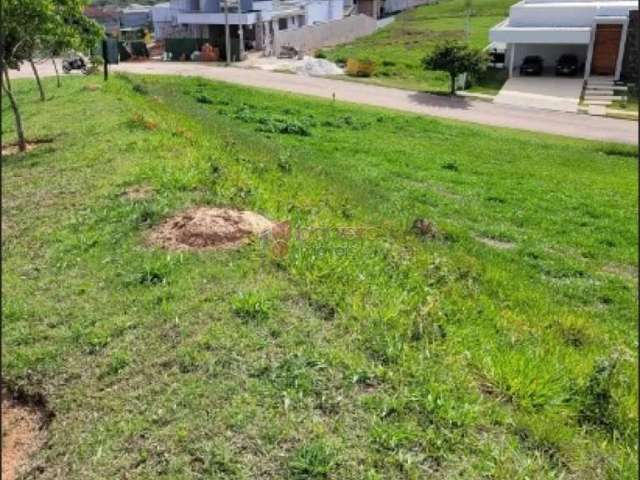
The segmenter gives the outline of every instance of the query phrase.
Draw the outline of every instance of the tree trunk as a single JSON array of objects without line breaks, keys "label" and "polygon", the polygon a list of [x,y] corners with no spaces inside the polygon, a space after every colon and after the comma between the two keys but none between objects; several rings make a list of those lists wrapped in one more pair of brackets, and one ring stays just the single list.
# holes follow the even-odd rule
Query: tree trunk
[{"label": "tree trunk", "polygon": [[[3,72],[4,78],[6,82],[6,87],[10,92],[11,90],[11,85],[9,76],[8,71],[8,69],[3,69]],[[0,78],[0,82],[2,79],[3,78]]]},{"label": "tree trunk", "polygon": [[26,141],[22,125],[22,121],[19,109],[11,88],[7,69],[3,68],[4,78],[0,77],[0,82],[9,100],[13,111],[18,139],[19,150],[22,152],[26,151]]},{"label": "tree trunk", "polygon": [[51,58],[53,64],[56,76],[57,83],[57,87],[60,88],[61,86],[61,82],[58,68],[54,57]]},{"label": "tree trunk", "polygon": [[450,74],[451,83],[450,86],[450,93],[451,95],[455,95],[456,91],[456,75],[454,74]]},{"label": "tree trunk", "polygon": [[44,102],[46,99],[43,87],[36,67],[34,61],[30,57],[29,62],[31,65],[38,87],[40,95],[40,100]]}]

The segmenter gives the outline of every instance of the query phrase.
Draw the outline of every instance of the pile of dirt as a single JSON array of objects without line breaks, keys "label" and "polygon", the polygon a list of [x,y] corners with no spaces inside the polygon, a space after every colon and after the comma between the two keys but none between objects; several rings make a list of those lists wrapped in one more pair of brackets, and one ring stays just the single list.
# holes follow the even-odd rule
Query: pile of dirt
[{"label": "pile of dirt", "polygon": [[1,407],[2,411],[2,450],[1,454],[2,466],[2,480],[14,480],[22,469],[27,465],[30,458],[44,443],[45,435],[44,428],[46,417],[38,407],[12,397],[9,393],[2,389]]},{"label": "pile of dirt", "polygon": [[153,229],[148,238],[148,245],[174,250],[216,249],[230,249],[237,248],[250,242],[253,237],[268,234],[274,226],[273,222],[258,214],[248,211],[243,211],[227,208],[211,208],[201,207],[188,210],[180,214],[170,218]]}]

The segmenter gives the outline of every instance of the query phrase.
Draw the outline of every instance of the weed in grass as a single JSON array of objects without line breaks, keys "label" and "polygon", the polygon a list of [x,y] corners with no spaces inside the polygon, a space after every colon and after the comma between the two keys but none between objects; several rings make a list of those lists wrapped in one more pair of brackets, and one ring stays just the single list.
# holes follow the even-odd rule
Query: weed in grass
[{"label": "weed in grass", "polygon": [[337,458],[333,449],[326,441],[320,440],[315,440],[305,444],[298,448],[289,462],[289,471],[292,479],[299,480],[320,480],[328,478],[337,462]]},{"label": "weed in grass", "polygon": [[137,112],[134,113],[129,122],[129,125],[134,128],[143,128],[147,130],[156,130],[158,127],[158,123],[153,120],[148,118],[143,114]]},{"label": "weed in grass", "polygon": [[288,155],[281,155],[278,160],[278,166],[279,170],[285,173],[290,173],[292,170],[292,165]]},{"label": "weed in grass", "polygon": [[103,376],[112,376],[117,374],[126,368],[130,364],[131,360],[130,356],[127,352],[121,351],[116,351],[111,354],[107,367],[103,372]]},{"label": "weed in grass", "polygon": [[599,427],[611,433],[618,428],[617,405],[617,401],[613,394],[613,389],[615,381],[616,370],[619,360],[616,354],[607,358],[601,358],[596,361],[591,374],[581,396],[582,400],[582,405],[579,414],[579,419],[582,424],[587,424]]},{"label": "weed in grass", "polygon": [[237,316],[246,321],[253,321],[262,322],[271,318],[274,313],[276,306],[276,301],[272,296],[260,291],[243,292],[232,299],[232,310]]},{"label": "weed in grass", "polygon": [[205,95],[199,95],[195,98],[198,103],[210,105],[210,104],[214,104],[214,101],[209,96]]},{"label": "weed in grass", "polygon": [[132,90],[136,93],[143,95],[148,95],[149,92],[148,89],[144,84],[135,82],[137,83],[133,83]]},{"label": "weed in grass", "polygon": [[558,320],[557,327],[561,337],[566,344],[576,348],[581,348],[590,343],[593,339],[592,329],[590,325],[587,321],[580,317],[569,316]]},{"label": "weed in grass", "polygon": [[458,172],[460,171],[459,166],[454,162],[448,162],[441,165],[441,167],[442,169],[451,171]]}]

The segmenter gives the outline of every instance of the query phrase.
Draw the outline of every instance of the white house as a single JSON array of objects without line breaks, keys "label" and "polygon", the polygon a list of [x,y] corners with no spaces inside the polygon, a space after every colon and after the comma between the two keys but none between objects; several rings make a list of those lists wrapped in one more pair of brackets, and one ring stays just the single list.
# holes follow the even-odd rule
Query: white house
[{"label": "white house", "polygon": [[188,38],[209,39],[218,44],[223,41],[225,20],[224,5],[228,5],[228,21],[231,28],[231,42],[238,42],[241,58],[246,48],[262,50],[269,54],[274,45],[278,44],[276,40],[279,32],[297,29],[305,26],[342,19],[344,10],[344,0],[226,0],[171,0],[170,2],[156,5],[152,9],[155,39],[178,38]]},{"label": "white house", "polygon": [[509,18],[494,27],[490,33],[491,41],[497,44],[506,44],[506,63],[511,77],[526,55],[538,55],[542,57],[546,66],[554,65],[559,56],[566,53],[575,54],[584,65],[585,78],[594,75],[613,76],[617,81],[620,77],[629,20],[629,12],[638,9],[638,1],[622,0],[522,0],[511,7]]}]

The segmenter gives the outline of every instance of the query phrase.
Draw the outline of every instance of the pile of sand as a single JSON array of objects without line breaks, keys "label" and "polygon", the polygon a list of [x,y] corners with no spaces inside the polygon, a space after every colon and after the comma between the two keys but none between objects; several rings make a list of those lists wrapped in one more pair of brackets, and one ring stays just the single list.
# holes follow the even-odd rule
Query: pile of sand
[{"label": "pile of sand", "polygon": [[245,68],[255,68],[260,70],[289,72],[309,76],[321,76],[344,75],[344,70],[334,63],[328,60],[309,56],[305,56],[301,59],[297,58],[288,59],[284,58],[256,56],[254,55],[245,60],[238,65]]},{"label": "pile of sand", "polygon": [[323,76],[340,75],[344,74],[344,70],[332,62],[324,59],[306,56],[293,67],[295,72],[299,74],[313,76]]},{"label": "pile of sand", "polygon": [[237,248],[250,242],[252,238],[269,233],[275,224],[261,215],[248,211],[243,211],[227,208],[209,208],[201,207],[188,210],[165,221],[154,228],[148,238],[148,245],[174,250],[209,249],[228,249]]}]

